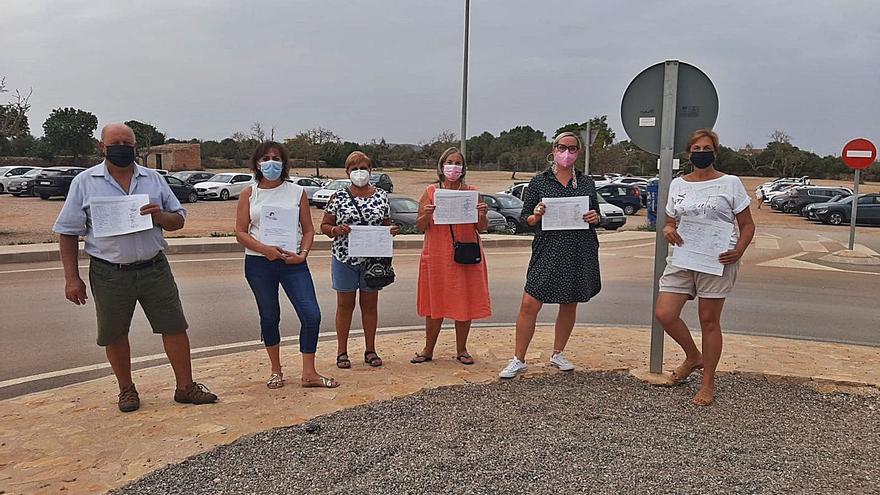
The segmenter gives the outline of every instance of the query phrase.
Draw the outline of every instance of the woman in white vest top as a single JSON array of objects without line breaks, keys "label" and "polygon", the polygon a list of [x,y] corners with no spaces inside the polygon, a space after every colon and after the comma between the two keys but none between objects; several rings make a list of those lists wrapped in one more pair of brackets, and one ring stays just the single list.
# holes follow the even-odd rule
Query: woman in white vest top
[{"label": "woman in white vest top", "polygon": [[236,238],[245,248],[245,276],[254,294],[260,317],[261,335],[271,363],[271,375],[266,385],[271,389],[281,388],[284,382],[280,359],[280,322],[279,285],[283,288],[301,322],[299,343],[303,362],[301,383],[303,387],[320,387],[333,388],[339,385],[334,379],[321,376],[315,368],[315,357],[321,316],[307,259],[315,235],[307,198],[302,188],[286,180],[289,176],[288,153],[278,142],[267,141],[257,147],[251,159],[251,166],[255,179],[255,184],[244,189],[239,198],[236,217]]}]

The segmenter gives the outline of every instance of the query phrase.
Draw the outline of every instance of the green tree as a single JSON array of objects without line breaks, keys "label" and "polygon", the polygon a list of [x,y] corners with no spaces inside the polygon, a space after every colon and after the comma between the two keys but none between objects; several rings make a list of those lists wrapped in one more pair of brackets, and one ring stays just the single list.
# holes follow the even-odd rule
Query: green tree
[{"label": "green tree", "polygon": [[134,120],[130,120],[123,123],[133,129],[136,138],[138,150],[138,155],[141,159],[141,164],[145,166],[152,147],[165,144],[166,140],[165,134],[161,132],[153,125],[148,123],[144,123]]},{"label": "green tree", "polygon": [[[30,132],[27,114],[30,109],[30,98],[33,91],[31,88],[28,92],[23,93],[19,90],[15,90],[10,101],[0,104],[0,140],[14,139],[18,137],[29,136]],[[7,87],[5,77],[0,77],[0,95],[11,92]]]},{"label": "green tree", "polygon": [[[600,116],[596,116],[589,120],[591,131],[596,133],[596,138],[593,144],[593,148],[603,148],[613,144],[615,137],[615,133],[609,126],[607,122],[607,114]],[[563,132],[574,132],[579,135],[581,131],[586,129],[587,122],[582,123],[576,123],[568,124],[557,129],[553,136],[555,136]]]},{"label": "green tree", "polygon": [[342,142],[339,136],[332,131],[322,127],[318,127],[298,133],[295,137],[284,140],[284,143],[293,156],[297,158],[302,158],[307,161],[311,159],[314,160],[316,176],[320,176],[320,164],[322,155],[333,156],[339,153],[338,147]]},{"label": "green tree", "polygon": [[65,153],[72,154],[75,163],[81,155],[94,151],[94,142],[93,136],[98,124],[96,116],[89,112],[73,108],[59,108],[53,110],[43,125],[44,134],[55,154]]}]

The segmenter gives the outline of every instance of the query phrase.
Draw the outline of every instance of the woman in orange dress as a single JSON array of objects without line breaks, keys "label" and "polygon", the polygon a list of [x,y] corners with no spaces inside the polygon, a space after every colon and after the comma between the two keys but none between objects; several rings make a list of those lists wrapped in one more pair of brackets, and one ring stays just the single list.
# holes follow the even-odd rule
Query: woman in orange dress
[{"label": "woman in orange dress", "polygon": [[429,185],[420,200],[417,227],[425,233],[419,268],[418,293],[417,298],[418,314],[426,318],[426,343],[424,349],[410,360],[415,364],[432,361],[435,346],[439,337],[443,320],[449,318],[455,320],[456,342],[456,359],[463,364],[470,365],[475,362],[467,350],[467,340],[472,320],[492,316],[485,256],[480,246],[479,263],[465,264],[455,262],[453,242],[470,243],[479,242],[478,231],[484,231],[488,228],[487,205],[480,199],[477,204],[478,216],[477,223],[453,225],[438,225],[434,223],[434,197],[436,189],[463,190],[477,190],[463,182],[466,173],[464,158],[457,148],[452,147],[443,152],[438,162],[438,184]]}]

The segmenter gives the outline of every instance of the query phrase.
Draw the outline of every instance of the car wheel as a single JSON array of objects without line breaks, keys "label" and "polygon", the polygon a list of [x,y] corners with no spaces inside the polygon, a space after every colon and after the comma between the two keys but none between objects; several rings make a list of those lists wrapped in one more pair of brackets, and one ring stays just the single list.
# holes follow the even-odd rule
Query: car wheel
[{"label": "car wheel", "polygon": [[514,234],[517,233],[518,229],[518,223],[515,219],[511,218],[507,218],[506,223],[507,221],[507,228],[509,232]]},{"label": "car wheel", "polygon": [[4,188],[2,184],[0,184],[0,194],[3,194],[5,192]]},{"label": "car wheel", "polygon": [[189,194],[188,198],[187,198],[189,203],[193,203],[197,202],[198,198],[198,197],[197,193],[193,192]]},{"label": "car wheel", "polygon": [[838,212],[833,212],[829,214],[828,219],[828,223],[832,224],[833,225],[838,225],[842,224],[844,219],[842,214]]},{"label": "car wheel", "polygon": [[630,216],[635,214],[636,210],[634,206],[630,205],[626,205],[623,210],[626,215]]},{"label": "car wheel", "polygon": [[47,200],[51,197],[48,195],[44,194],[40,194],[39,196],[41,200]]},{"label": "car wheel", "polygon": [[230,198],[230,194],[228,190],[225,189],[220,192],[219,197],[222,200],[227,200]]}]

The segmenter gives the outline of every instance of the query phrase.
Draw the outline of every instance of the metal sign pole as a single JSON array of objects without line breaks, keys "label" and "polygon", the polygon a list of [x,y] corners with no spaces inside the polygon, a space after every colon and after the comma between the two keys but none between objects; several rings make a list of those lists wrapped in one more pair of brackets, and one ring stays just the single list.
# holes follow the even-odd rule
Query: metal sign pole
[{"label": "metal sign pole", "polygon": [[665,64],[664,71],[662,115],[660,138],[660,168],[659,193],[656,215],[656,229],[652,315],[650,362],[650,373],[662,373],[663,358],[664,330],[654,316],[656,312],[656,303],[659,292],[659,280],[665,268],[668,251],[668,245],[661,231],[666,221],[666,206],[672,175],[672,166],[674,153],[678,76],[679,61],[675,60],[667,60]]},{"label": "metal sign pole", "polygon": [[854,248],[855,234],[855,230],[857,214],[858,190],[860,179],[860,169],[855,169],[854,178],[853,198],[851,210],[850,232],[849,241],[849,249],[851,252]]},{"label": "metal sign pole", "polygon": [[585,162],[585,174],[589,176],[590,170],[590,159],[591,137],[591,126],[589,121],[587,121],[585,130],[581,132],[581,139],[584,146]]},{"label": "metal sign pole", "polygon": [[466,161],[466,132],[467,110],[468,91],[467,87],[468,83],[468,65],[469,43],[469,8],[470,0],[465,0],[464,40],[463,63],[462,96],[461,124],[460,149],[462,156]]}]

